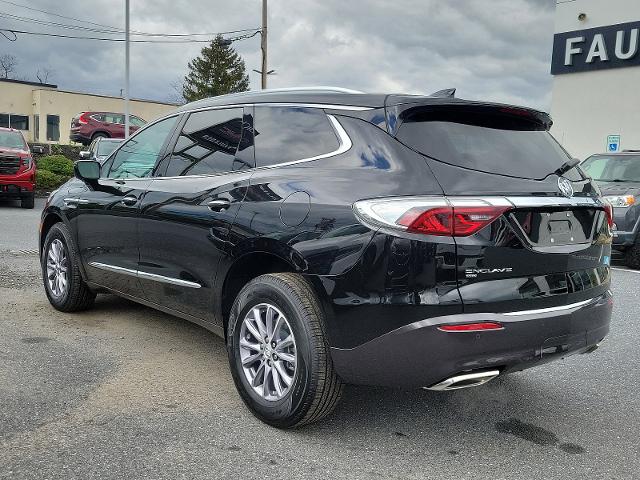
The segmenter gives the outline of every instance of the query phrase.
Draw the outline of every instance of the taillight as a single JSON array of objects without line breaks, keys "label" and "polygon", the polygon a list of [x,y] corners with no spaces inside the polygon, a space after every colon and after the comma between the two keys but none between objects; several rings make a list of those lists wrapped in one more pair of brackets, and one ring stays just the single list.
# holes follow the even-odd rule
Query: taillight
[{"label": "taillight", "polygon": [[468,236],[476,233],[493,222],[514,206],[503,198],[433,197],[401,197],[361,201],[354,203],[354,209],[360,218],[377,226],[388,227],[414,233],[441,236]]},{"label": "taillight", "polygon": [[607,201],[603,201],[605,213],[607,218],[607,222],[610,228],[612,228],[614,223],[613,216],[613,206]]},{"label": "taillight", "polygon": [[82,113],[78,118],[78,123],[82,124],[86,124],[89,123],[90,118],[88,112],[84,112],[86,113]]}]

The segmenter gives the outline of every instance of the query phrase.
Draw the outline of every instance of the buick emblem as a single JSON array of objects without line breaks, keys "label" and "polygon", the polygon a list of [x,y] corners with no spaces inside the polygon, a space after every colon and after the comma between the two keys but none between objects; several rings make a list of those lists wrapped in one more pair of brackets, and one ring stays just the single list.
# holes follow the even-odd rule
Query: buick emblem
[{"label": "buick emblem", "polygon": [[571,182],[567,179],[561,176],[558,180],[558,186],[561,193],[566,197],[572,197],[574,193],[573,187]]}]

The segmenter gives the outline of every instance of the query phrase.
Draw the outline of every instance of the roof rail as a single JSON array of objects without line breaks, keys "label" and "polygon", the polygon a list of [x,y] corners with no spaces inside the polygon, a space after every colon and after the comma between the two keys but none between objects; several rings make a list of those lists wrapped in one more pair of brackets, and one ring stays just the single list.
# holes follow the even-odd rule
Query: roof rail
[{"label": "roof rail", "polygon": [[222,95],[219,97],[234,97],[238,96],[241,97],[245,95],[252,95],[266,93],[288,93],[286,92],[297,93],[311,92],[320,93],[337,93],[360,94],[365,92],[340,87],[322,86],[308,86],[306,87],[294,87],[280,88],[257,90],[253,90]]},{"label": "roof rail", "polygon": [[448,98],[452,98],[455,96],[456,88],[450,88],[446,89],[443,89],[435,92],[427,96],[430,96],[428,97]]},{"label": "roof rail", "polygon": [[269,89],[261,90],[260,93],[265,92],[265,93],[272,92],[307,92],[305,91],[314,92],[343,93],[357,94],[365,92],[341,87],[327,86],[308,86],[304,87],[287,87],[283,88]]}]

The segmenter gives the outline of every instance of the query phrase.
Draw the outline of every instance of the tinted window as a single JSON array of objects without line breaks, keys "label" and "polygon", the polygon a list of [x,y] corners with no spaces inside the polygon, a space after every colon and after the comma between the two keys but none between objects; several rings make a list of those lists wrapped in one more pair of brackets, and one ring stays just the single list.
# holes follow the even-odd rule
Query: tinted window
[{"label": "tinted window", "polygon": [[440,110],[418,110],[405,116],[396,137],[407,145],[436,160],[458,166],[481,171],[518,177],[543,179],[570,159],[566,153],[546,130],[544,126],[530,119],[489,112],[479,112],[472,110],[456,110],[449,108]]},{"label": "tinted window", "polygon": [[313,157],[335,151],[339,145],[336,135],[325,113],[321,109],[289,107],[265,107],[255,106],[255,136],[256,162],[258,167],[271,165]]},{"label": "tinted window", "polygon": [[169,135],[175,126],[178,117],[172,117],[163,120],[141,131],[126,142],[122,146],[114,156],[108,176],[111,178],[142,178],[150,175],[162,150]]},{"label": "tinted window", "polygon": [[124,115],[120,114],[107,113],[102,116],[102,121],[110,123],[121,124],[125,123],[124,122]]},{"label": "tinted window", "polygon": [[238,170],[246,166],[236,161],[236,154],[243,135],[243,109],[239,108],[229,109],[213,110],[191,113],[177,140],[165,175],[170,176],[213,174]]},{"label": "tinted window", "polygon": [[601,181],[640,182],[640,155],[624,155],[611,157],[601,156],[597,156],[591,157],[584,161],[581,166],[593,179]]},{"label": "tinted window", "polygon": [[103,141],[98,142],[97,148],[96,155],[101,156],[107,156],[113,152],[120,143],[121,142],[107,141]]},{"label": "tinted window", "polygon": [[0,114],[0,127],[9,128],[10,126],[9,119],[9,115],[7,114]]}]

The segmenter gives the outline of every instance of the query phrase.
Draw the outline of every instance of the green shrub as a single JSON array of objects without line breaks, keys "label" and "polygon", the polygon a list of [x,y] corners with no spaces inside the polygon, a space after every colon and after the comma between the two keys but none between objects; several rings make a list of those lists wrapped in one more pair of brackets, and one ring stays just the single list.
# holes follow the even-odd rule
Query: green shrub
[{"label": "green shrub", "polygon": [[56,189],[66,181],[68,178],[54,173],[48,170],[42,169],[38,169],[36,173],[36,188],[40,190],[44,190],[49,191]]},{"label": "green shrub", "polygon": [[73,161],[62,155],[51,155],[40,158],[37,162],[37,166],[39,170],[45,170],[57,175],[64,177],[71,177],[73,174]]}]

